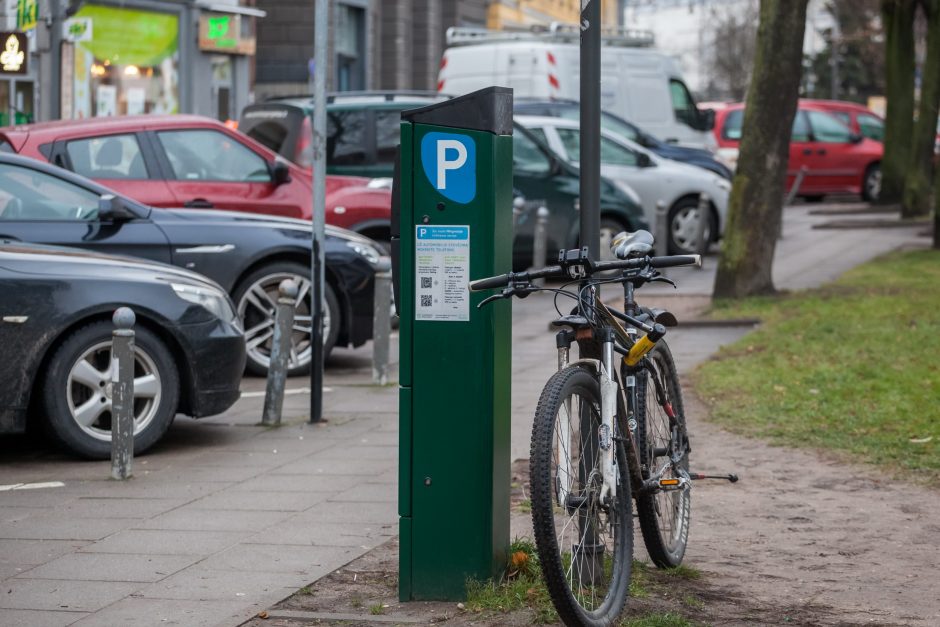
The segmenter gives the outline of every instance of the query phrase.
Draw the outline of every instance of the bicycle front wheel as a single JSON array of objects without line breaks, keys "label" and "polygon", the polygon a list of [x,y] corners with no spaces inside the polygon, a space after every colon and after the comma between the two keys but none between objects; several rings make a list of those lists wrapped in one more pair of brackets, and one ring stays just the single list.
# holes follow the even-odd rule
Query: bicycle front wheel
[{"label": "bicycle front wheel", "polygon": [[[648,367],[639,373],[637,380],[638,443],[645,477],[655,476],[662,471],[660,478],[669,479],[678,477],[689,468],[688,443],[683,404],[678,376],[671,353],[665,342],[660,341],[647,357]],[[676,567],[681,563],[686,550],[690,520],[690,489],[686,487],[682,489],[643,494],[637,498],[637,510],[645,545],[652,561],[660,568]]]},{"label": "bicycle front wheel", "polygon": [[632,559],[632,504],[622,447],[614,440],[618,481],[616,497],[601,502],[602,477],[598,431],[601,423],[599,384],[595,374],[583,366],[573,365],[553,375],[544,388],[538,404],[533,429],[530,457],[530,484],[534,535],[546,586],[560,617],[566,625],[607,626],[615,624],[627,598]]}]

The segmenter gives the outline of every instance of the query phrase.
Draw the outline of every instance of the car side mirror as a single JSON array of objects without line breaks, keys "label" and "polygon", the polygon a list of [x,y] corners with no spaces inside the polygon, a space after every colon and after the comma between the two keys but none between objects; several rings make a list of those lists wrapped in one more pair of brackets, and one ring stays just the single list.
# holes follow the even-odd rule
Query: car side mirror
[{"label": "car side mirror", "polygon": [[711,109],[700,110],[701,131],[710,131],[714,129],[715,123],[715,111]]},{"label": "car side mirror", "polygon": [[643,153],[639,153],[637,157],[637,163],[638,167],[643,168],[653,167],[655,165],[651,159],[647,154]]},{"label": "car side mirror", "polygon": [[850,136],[850,142],[853,144],[857,144],[862,142],[864,138],[865,137],[861,134],[852,132]]},{"label": "car side mirror", "polygon": [[288,164],[278,158],[271,165],[272,179],[275,186],[281,185],[291,181],[290,170]]},{"label": "car side mirror", "polygon": [[98,219],[101,221],[115,221],[128,220],[136,217],[125,205],[123,199],[112,194],[106,194],[99,197],[98,208]]}]

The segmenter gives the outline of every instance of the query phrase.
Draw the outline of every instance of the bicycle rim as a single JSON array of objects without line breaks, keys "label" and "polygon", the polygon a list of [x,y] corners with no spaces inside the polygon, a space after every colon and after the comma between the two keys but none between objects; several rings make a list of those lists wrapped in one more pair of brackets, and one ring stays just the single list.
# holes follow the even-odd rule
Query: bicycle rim
[{"label": "bicycle rim", "polygon": [[585,368],[573,366],[553,375],[544,389],[538,405],[533,431],[530,472],[533,526],[537,548],[547,589],[560,616],[567,625],[613,625],[626,602],[632,558],[632,516],[629,484],[624,475],[626,465],[622,454],[618,454],[620,479],[616,498],[607,504],[601,504],[599,497],[602,482],[597,441],[597,428],[600,423],[599,387],[595,376]]},{"label": "bicycle rim", "polygon": [[[640,416],[638,434],[640,453],[648,473],[654,473],[665,466],[662,478],[678,478],[677,468],[670,461],[670,456],[682,455],[678,468],[688,472],[688,453],[684,438],[685,420],[678,378],[671,354],[665,344],[659,344],[648,356],[654,372],[646,371],[638,377],[637,408]],[[684,557],[688,539],[691,500],[689,487],[681,490],[663,491],[641,495],[637,500],[637,510],[644,542],[651,559],[658,567],[667,568],[678,566]],[[659,399],[654,376],[659,378],[665,398]]]}]

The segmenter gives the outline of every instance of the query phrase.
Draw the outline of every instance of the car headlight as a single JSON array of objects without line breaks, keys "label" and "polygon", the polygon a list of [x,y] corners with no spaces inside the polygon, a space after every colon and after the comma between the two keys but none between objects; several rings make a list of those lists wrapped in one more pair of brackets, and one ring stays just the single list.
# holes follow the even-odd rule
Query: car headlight
[{"label": "car headlight", "polygon": [[236,316],[228,296],[220,290],[211,287],[180,283],[169,283],[177,296],[186,301],[199,305],[220,319],[229,322],[235,321]]},{"label": "car headlight", "polygon": [[351,240],[345,242],[346,246],[350,248],[358,254],[365,258],[370,264],[374,265],[378,264],[382,254],[375,246],[361,241]]},{"label": "car headlight", "polygon": [[720,177],[715,177],[714,182],[717,187],[723,191],[730,192],[732,186],[732,182]]}]

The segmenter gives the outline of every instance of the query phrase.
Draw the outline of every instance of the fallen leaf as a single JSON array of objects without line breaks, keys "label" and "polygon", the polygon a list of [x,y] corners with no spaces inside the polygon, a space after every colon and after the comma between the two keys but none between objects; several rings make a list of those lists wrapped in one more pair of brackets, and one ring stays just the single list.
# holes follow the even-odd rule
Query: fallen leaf
[{"label": "fallen leaf", "polygon": [[263,619],[267,619],[268,617],[269,616],[267,611],[262,610],[262,611],[258,613],[258,618]]},{"label": "fallen leaf", "polygon": [[529,558],[528,554],[523,551],[517,551],[512,554],[511,559],[511,565],[513,569],[519,570],[523,569],[527,563]]},{"label": "fallen leaf", "polygon": [[911,443],[921,444],[930,442],[933,438],[933,436],[926,436],[928,437],[920,438],[910,438],[909,441]]}]

